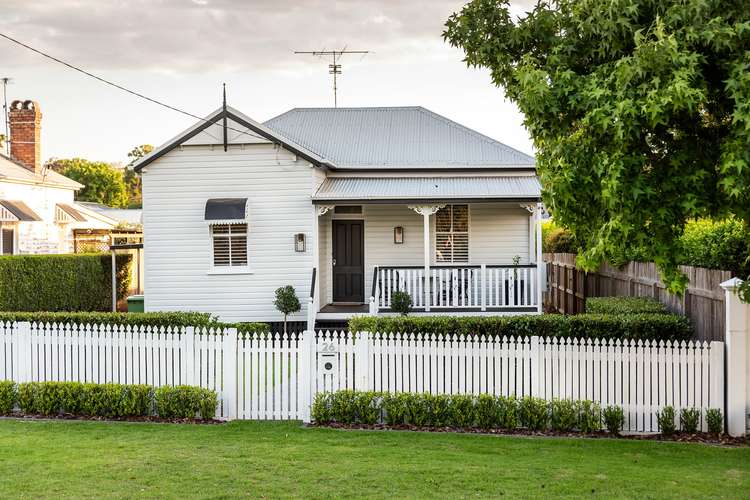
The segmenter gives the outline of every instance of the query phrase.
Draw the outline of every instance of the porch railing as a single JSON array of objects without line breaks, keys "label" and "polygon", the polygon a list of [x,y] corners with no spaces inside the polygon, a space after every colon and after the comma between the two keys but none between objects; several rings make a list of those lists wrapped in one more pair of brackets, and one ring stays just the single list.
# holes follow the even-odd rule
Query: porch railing
[{"label": "porch railing", "polygon": [[412,297],[413,307],[417,310],[426,310],[428,301],[430,310],[492,310],[518,308],[536,308],[538,304],[537,266],[533,264],[526,265],[485,265],[433,266],[429,268],[430,292],[427,298],[425,291],[425,271],[423,267],[411,266],[377,266],[374,271],[372,291],[374,299],[371,304],[371,312],[390,309],[392,293],[396,291],[405,291]]}]

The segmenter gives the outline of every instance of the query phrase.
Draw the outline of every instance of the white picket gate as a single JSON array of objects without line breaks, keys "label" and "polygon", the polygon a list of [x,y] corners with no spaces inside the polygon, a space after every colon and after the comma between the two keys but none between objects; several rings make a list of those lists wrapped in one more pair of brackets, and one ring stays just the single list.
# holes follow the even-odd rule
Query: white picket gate
[{"label": "white picket gate", "polygon": [[724,408],[724,343],[577,340],[571,339],[464,337],[441,338],[435,335],[379,334],[335,332],[277,334],[257,333],[238,334],[235,329],[218,330],[188,327],[163,328],[114,326],[0,323],[0,380],[106,382],[160,386],[186,384],[215,389],[220,397],[219,417],[229,419],[309,420],[310,405],[315,392],[345,389],[442,394],[482,394],[532,396],[548,399],[587,399],[603,405],[622,405],[626,415],[625,431],[657,431],[656,412],[668,405],[680,408]]}]

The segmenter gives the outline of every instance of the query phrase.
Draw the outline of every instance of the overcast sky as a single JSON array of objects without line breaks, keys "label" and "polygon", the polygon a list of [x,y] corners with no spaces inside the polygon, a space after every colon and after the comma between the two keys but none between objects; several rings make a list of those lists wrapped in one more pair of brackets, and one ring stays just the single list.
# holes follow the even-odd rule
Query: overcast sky
[{"label": "overcast sky", "polygon": [[[328,60],[293,54],[293,50],[348,49],[373,51],[366,56],[350,55],[342,58],[343,73],[339,78],[339,106],[423,106],[526,152],[533,152],[519,112],[491,82],[488,71],[468,69],[462,61],[462,53],[443,42],[441,35],[445,20],[465,2],[445,0],[46,0],[2,0],[1,32],[125,86],[203,117],[221,105],[221,82],[227,83],[229,105],[262,122],[293,107],[333,106],[332,80],[328,72]],[[43,157],[74,157],[123,162],[132,146],[145,143],[159,145],[196,121],[99,83],[0,38],[0,76],[14,78],[8,89],[8,100],[31,99],[38,101],[43,113]],[[514,8],[520,15],[533,0],[515,1]]]}]

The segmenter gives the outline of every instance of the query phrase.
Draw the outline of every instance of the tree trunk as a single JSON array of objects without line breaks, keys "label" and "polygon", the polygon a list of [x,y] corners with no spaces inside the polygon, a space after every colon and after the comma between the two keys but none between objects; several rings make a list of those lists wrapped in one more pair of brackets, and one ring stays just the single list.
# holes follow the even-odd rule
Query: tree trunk
[{"label": "tree trunk", "polygon": [[284,333],[286,336],[287,332],[287,314],[284,314]]}]

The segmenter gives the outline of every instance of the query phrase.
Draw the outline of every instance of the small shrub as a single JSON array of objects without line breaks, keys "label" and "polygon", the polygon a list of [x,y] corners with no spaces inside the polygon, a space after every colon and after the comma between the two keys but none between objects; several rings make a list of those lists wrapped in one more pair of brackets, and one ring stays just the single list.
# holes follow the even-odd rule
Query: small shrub
[{"label": "small shrub", "polygon": [[355,401],[356,413],[358,421],[363,424],[372,425],[376,424],[380,419],[380,394],[372,391],[367,391],[363,392],[357,392],[355,396]]},{"label": "small shrub", "polygon": [[603,411],[604,424],[608,432],[618,437],[624,426],[624,412],[622,407],[613,405],[611,406],[607,406]]},{"label": "small shrub", "polygon": [[700,409],[694,408],[685,408],[680,410],[680,427],[682,431],[687,433],[694,434],[698,431],[700,420],[701,413]]},{"label": "small shrub", "polygon": [[35,412],[46,416],[50,416],[58,414],[63,410],[63,400],[64,392],[60,382],[44,382],[37,385],[33,405]]},{"label": "small shrub", "polygon": [[671,406],[665,406],[661,412],[657,412],[657,421],[658,427],[663,436],[670,436],[674,434],[676,430],[675,421],[675,409]]},{"label": "small shrub", "polygon": [[571,400],[553,400],[551,404],[551,413],[550,424],[553,430],[560,432],[570,432],[575,428],[578,422],[578,417],[576,405]]},{"label": "small shrub", "polygon": [[36,413],[34,406],[35,395],[39,382],[29,382],[27,383],[22,383],[18,385],[18,390],[17,394],[19,407],[23,413],[30,414]]},{"label": "small shrub", "polygon": [[577,253],[577,244],[572,234],[566,229],[558,227],[553,227],[548,230],[547,233],[543,239],[544,253]]},{"label": "small shrub", "polygon": [[473,426],[475,419],[475,398],[470,395],[453,395],[450,399],[450,424],[455,427],[462,428],[468,428]]},{"label": "small shrub", "polygon": [[331,398],[331,412],[333,420],[340,423],[347,424],[351,424],[356,421],[357,413],[357,396],[354,390],[341,390],[332,394]]},{"label": "small shrub", "polygon": [[650,297],[599,297],[595,298],[586,298],[586,312],[592,314],[668,314],[666,307],[658,301]]},{"label": "small shrub", "polygon": [[218,396],[216,392],[208,389],[201,389],[200,392],[197,409],[200,415],[203,420],[213,420],[215,417],[218,404]]},{"label": "small shrub", "polygon": [[[187,386],[166,386],[157,388],[154,392],[154,397],[157,415],[162,418],[170,418],[193,419],[199,415],[206,420],[211,413],[210,406],[212,402],[212,398],[211,393],[215,399],[215,392],[197,387]],[[216,406],[214,403],[214,413]]]},{"label": "small shrub", "polygon": [[498,424],[502,429],[511,430],[517,428],[519,424],[518,409],[518,401],[514,395],[508,397],[501,396],[497,398],[498,410],[499,415],[498,418]]},{"label": "small shrub", "polygon": [[544,400],[527,396],[521,399],[519,405],[519,413],[521,425],[531,431],[543,431],[547,429],[549,422],[549,411],[547,402]]},{"label": "small shrub", "polygon": [[430,410],[433,396],[426,394],[411,394],[408,399],[406,405],[408,423],[415,426],[427,426],[434,425],[434,418]]},{"label": "small shrub", "polygon": [[277,288],[275,294],[274,306],[275,306],[277,310],[283,314],[284,329],[284,333],[287,333],[287,319],[288,315],[300,311],[301,305],[295,291],[294,287],[290,285]]},{"label": "small shrub", "polygon": [[451,419],[451,397],[447,395],[433,395],[427,394],[425,397],[425,405],[427,413],[427,421],[426,425],[433,427],[444,427],[448,425]]},{"label": "small shrub", "polygon": [[718,435],[723,432],[723,415],[721,409],[715,408],[711,408],[706,411],[706,421],[709,434],[710,433]]},{"label": "small shrub", "polygon": [[586,400],[576,401],[576,408],[578,420],[577,423],[577,428],[584,433],[589,433],[599,431],[601,428],[602,413],[599,404]]},{"label": "small shrub", "polygon": [[498,398],[488,394],[482,394],[477,397],[475,408],[476,421],[478,426],[483,429],[489,429],[498,427],[500,418],[500,407]]},{"label": "small shrub", "polygon": [[0,414],[5,415],[9,414],[12,412],[16,402],[17,396],[16,384],[12,381],[0,381]]},{"label": "small shrub", "polygon": [[394,291],[391,295],[391,308],[394,312],[398,313],[403,316],[407,316],[411,311],[413,304],[412,298],[408,292],[402,291]]},{"label": "small shrub", "polygon": [[83,384],[84,395],[81,404],[81,409],[84,414],[89,416],[112,417],[124,416],[122,414],[121,403],[124,390],[123,387],[117,384],[91,384]]},{"label": "small shrub", "polygon": [[405,423],[408,409],[407,404],[411,395],[406,393],[397,393],[393,394],[387,393],[382,396],[382,407],[385,413],[384,417],[385,423],[391,426],[397,426]]},{"label": "small shrub", "polygon": [[331,408],[331,393],[323,392],[318,392],[315,396],[311,410],[311,416],[313,421],[321,425],[330,423],[333,419]]}]

